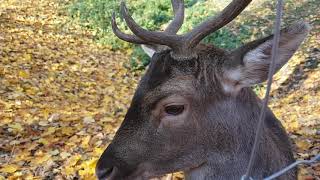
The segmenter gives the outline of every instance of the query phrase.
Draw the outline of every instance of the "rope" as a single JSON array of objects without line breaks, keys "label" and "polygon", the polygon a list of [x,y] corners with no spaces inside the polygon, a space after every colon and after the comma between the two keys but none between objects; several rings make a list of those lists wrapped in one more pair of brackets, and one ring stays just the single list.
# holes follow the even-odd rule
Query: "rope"
[{"label": "rope", "polygon": [[[300,160],[295,162],[273,174],[265,178],[262,179],[265,180],[271,180],[276,178],[284,174],[288,171],[292,169],[301,164],[311,164],[317,162],[315,161],[320,161],[320,154],[317,155],[313,158],[309,160]],[[245,180],[245,178],[249,178],[249,180],[255,180],[251,177],[247,177],[243,176],[242,175],[241,180]]]},{"label": "rope", "polygon": [[320,161],[320,154],[319,154],[313,158],[309,160],[300,160],[293,163],[281,170],[275,173],[270,176],[263,179],[264,180],[271,180],[282,175],[291,169],[295,167],[300,164],[311,164],[317,161]]},{"label": "rope", "polygon": [[269,68],[268,78],[267,87],[263,104],[262,108],[260,112],[254,143],[251,154],[249,163],[245,175],[241,178],[245,180],[249,178],[252,171],[253,165],[255,161],[258,148],[258,147],[263,125],[264,124],[265,114],[269,98],[269,96],[271,88],[272,80],[275,69],[275,59],[277,58],[278,52],[279,43],[280,29],[282,12],[283,0],[278,0],[276,14],[276,19],[274,33],[273,44],[272,49],[271,62]]}]

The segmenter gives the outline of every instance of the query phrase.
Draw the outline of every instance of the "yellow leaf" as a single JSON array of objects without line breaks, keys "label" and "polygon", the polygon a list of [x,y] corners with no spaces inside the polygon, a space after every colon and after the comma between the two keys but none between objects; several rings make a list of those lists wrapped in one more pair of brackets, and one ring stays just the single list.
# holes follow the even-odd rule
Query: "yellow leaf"
[{"label": "yellow leaf", "polygon": [[0,172],[7,173],[13,173],[17,171],[19,167],[19,166],[12,164],[8,165],[7,165],[0,169]]},{"label": "yellow leaf", "polygon": [[5,177],[1,175],[0,176],[0,180],[5,180]]},{"label": "yellow leaf", "polygon": [[306,140],[296,140],[295,142],[298,148],[305,150],[307,150],[313,145],[311,143]]},{"label": "yellow leaf", "polygon": [[19,77],[24,78],[29,78],[30,77],[29,72],[22,70],[20,70],[19,73]]},{"label": "yellow leaf", "polygon": [[41,143],[45,145],[48,145],[49,143],[49,141],[43,138],[41,138],[36,142]]},{"label": "yellow leaf", "polygon": [[73,134],[74,132],[72,128],[70,127],[63,127],[62,130],[62,134],[69,135]]},{"label": "yellow leaf", "polygon": [[66,152],[61,152],[60,155],[62,159],[65,159],[71,155],[70,153]]},{"label": "yellow leaf", "polygon": [[42,112],[43,116],[44,114],[44,119],[48,119],[48,118],[50,111],[49,109],[43,109]]},{"label": "yellow leaf", "polygon": [[9,124],[8,126],[13,129],[19,131],[19,132],[23,130],[23,128],[21,124],[17,123],[12,123],[14,124]]},{"label": "yellow leaf", "polygon": [[24,57],[24,60],[28,62],[32,60],[32,58],[31,54],[24,54],[23,59]]},{"label": "yellow leaf", "polygon": [[91,138],[91,136],[85,136],[87,137],[83,138],[81,145],[81,147],[86,148],[90,147],[89,146],[89,142]]},{"label": "yellow leaf", "polygon": [[64,171],[67,175],[71,175],[75,173],[75,172],[74,168],[70,167],[69,168],[68,166],[64,168]]},{"label": "yellow leaf", "polygon": [[76,155],[74,156],[73,156],[69,159],[66,161],[66,165],[69,167],[76,165],[76,163],[80,160],[81,156],[82,155]]},{"label": "yellow leaf", "polygon": [[13,121],[12,118],[3,118],[0,122],[0,126],[4,126],[3,125],[11,123]]},{"label": "yellow leaf", "polygon": [[34,175],[30,174],[27,174],[29,175],[25,175],[24,178],[26,180],[35,180],[36,178],[32,176]]},{"label": "yellow leaf", "polygon": [[31,161],[32,165],[38,165],[42,164],[50,159],[51,156],[47,154],[45,155],[36,157]]},{"label": "yellow leaf", "polygon": [[52,134],[56,131],[56,128],[54,127],[50,127],[41,135],[46,136]]},{"label": "yellow leaf", "polygon": [[18,171],[13,174],[13,175],[17,177],[19,177],[23,175],[24,174],[20,171]]},{"label": "yellow leaf", "polygon": [[14,160],[15,162],[20,161],[25,161],[29,159],[30,159],[31,155],[32,154],[28,151],[22,151],[22,152],[14,156]]},{"label": "yellow leaf", "polygon": [[37,92],[37,88],[32,87],[28,89],[27,88],[26,93],[29,95],[35,95]]},{"label": "yellow leaf", "polygon": [[95,172],[95,167],[98,160],[97,158],[92,158],[94,159],[91,159],[87,161],[86,161],[81,164],[82,170],[79,171],[79,175],[83,177],[87,177],[89,175],[93,175]]},{"label": "yellow leaf", "polygon": [[95,147],[93,151],[93,153],[97,155],[97,156],[102,154],[104,152],[104,148]]},{"label": "yellow leaf", "polygon": [[61,152],[57,149],[56,149],[52,151],[51,150],[50,155],[55,156],[59,154]]}]

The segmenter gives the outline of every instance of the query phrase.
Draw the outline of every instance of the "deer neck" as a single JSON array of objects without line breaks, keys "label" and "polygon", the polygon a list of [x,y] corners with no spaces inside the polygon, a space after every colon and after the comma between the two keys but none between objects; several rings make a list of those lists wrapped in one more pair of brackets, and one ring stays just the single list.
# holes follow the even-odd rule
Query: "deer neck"
[{"label": "deer neck", "polygon": [[[215,154],[217,155],[212,154],[212,157],[209,157],[207,162],[200,166],[196,168],[184,172],[184,173],[186,180],[202,180],[213,179],[217,180],[222,179],[240,179],[240,177],[244,174],[246,165],[248,162],[249,157],[247,156],[240,157],[239,160],[235,161],[222,156]],[[243,158],[246,157],[248,158]]]},{"label": "deer neck", "polygon": [[[198,167],[185,172],[184,171],[186,179],[191,180],[214,179],[240,179],[244,172],[249,160],[252,145],[254,140],[255,130],[254,130],[258,121],[260,108],[260,103],[255,95],[250,89],[242,93],[237,101],[232,100],[223,102],[217,106],[222,110],[215,112],[217,113],[210,116],[215,117],[214,121],[208,121],[207,127],[210,127],[205,134],[210,134],[208,139],[205,143],[207,144],[206,149],[206,162]],[[217,119],[217,117],[223,117],[223,119]],[[218,115],[218,113],[222,113],[223,115]],[[222,129],[220,133],[218,129]],[[216,109],[218,107],[212,107]],[[218,125],[212,123],[218,123]]]},{"label": "deer neck", "polygon": [[[224,116],[220,116],[214,113],[212,117],[224,117],[224,119],[215,118],[215,121],[208,121],[207,127],[209,127],[206,133],[209,134],[206,139],[209,139],[204,144],[208,144],[205,148],[206,156],[206,160],[202,165],[184,172],[187,180],[218,179],[239,179],[245,173],[250,157],[254,140],[261,107],[261,101],[253,98],[257,98],[250,89],[241,95],[239,100],[232,103],[226,101],[218,105]],[[274,147],[272,151],[267,148],[259,148],[258,155],[254,167],[255,169],[253,178],[257,179],[262,179],[265,175],[269,175],[273,172],[280,169],[294,161],[288,137],[283,127],[273,114],[270,109],[267,109],[261,136],[260,137],[261,144],[272,146]],[[295,179],[295,172],[291,171],[284,179]],[[219,135],[216,130],[218,129],[222,129]],[[217,128],[217,124],[209,124],[219,122],[219,128]],[[272,163],[270,163],[270,159],[272,159]]]}]

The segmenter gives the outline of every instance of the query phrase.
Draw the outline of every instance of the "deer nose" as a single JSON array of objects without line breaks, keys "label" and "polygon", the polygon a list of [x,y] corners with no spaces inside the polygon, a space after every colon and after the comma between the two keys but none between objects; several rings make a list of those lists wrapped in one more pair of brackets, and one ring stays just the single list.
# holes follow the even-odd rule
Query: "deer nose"
[{"label": "deer nose", "polygon": [[96,176],[97,176],[99,180],[112,180],[119,179],[118,177],[121,175],[119,166],[115,163],[116,161],[114,155],[114,149],[112,145],[109,145],[109,146],[103,153],[97,163],[96,168]]},{"label": "deer nose", "polygon": [[116,179],[116,177],[118,173],[118,168],[114,166],[106,167],[99,167],[99,165],[96,169],[96,174],[99,180],[112,180]]}]

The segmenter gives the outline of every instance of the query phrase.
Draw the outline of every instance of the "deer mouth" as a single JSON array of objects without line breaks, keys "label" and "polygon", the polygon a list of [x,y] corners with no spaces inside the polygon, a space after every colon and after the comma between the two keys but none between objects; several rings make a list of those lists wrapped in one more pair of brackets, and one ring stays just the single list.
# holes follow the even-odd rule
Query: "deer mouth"
[{"label": "deer mouth", "polygon": [[146,169],[142,168],[139,168],[131,174],[126,178],[124,179],[137,180],[161,180],[161,177],[165,175],[165,173],[155,173]]},{"label": "deer mouth", "polygon": [[114,166],[114,167],[107,168],[99,170],[96,171],[96,174],[99,180],[113,180],[118,179],[118,178],[120,175],[119,169],[118,168]]},{"label": "deer mouth", "polygon": [[159,175],[151,173],[148,171],[144,169],[138,169],[133,172],[129,174],[123,174],[116,166],[109,168],[97,171],[96,174],[99,180],[161,180],[161,177],[166,173]]},{"label": "deer mouth", "polygon": [[143,163],[139,165],[138,166],[130,175],[129,175],[122,179],[125,180],[163,180],[168,179],[167,176],[168,173],[171,173],[179,171],[178,169],[172,170],[157,168],[152,165],[152,164],[147,163]]}]

